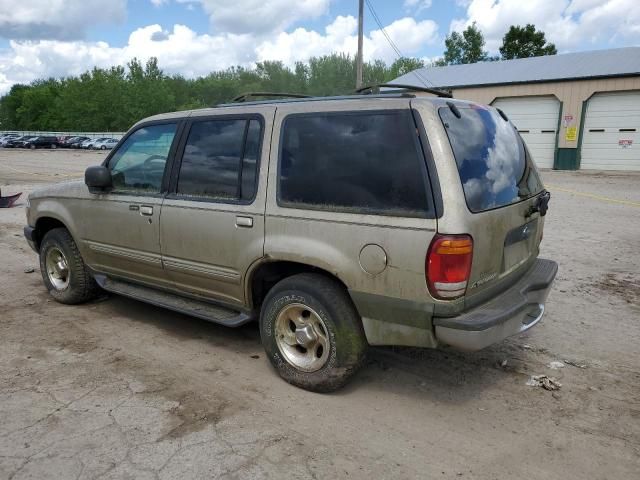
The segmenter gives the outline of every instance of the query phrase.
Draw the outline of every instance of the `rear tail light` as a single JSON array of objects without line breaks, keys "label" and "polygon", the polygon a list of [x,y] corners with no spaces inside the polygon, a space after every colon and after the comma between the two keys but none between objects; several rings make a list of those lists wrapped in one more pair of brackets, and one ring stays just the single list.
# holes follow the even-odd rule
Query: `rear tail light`
[{"label": "rear tail light", "polygon": [[452,299],[464,295],[470,275],[473,251],[473,241],[470,235],[436,235],[432,241],[427,254],[425,269],[427,284],[430,292],[435,298],[444,299]]}]

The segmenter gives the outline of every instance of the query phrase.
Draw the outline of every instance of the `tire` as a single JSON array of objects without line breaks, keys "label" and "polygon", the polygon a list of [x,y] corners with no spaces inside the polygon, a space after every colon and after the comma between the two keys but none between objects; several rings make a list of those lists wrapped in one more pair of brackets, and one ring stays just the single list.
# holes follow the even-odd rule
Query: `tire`
[{"label": "tire", "polygon": [[32,145],[29,146],[29,148],[33,150],[36,149],[36,146],[32,144]]},{"label": "tire", "polygon": [[99,148],[102,150],[106,150],[106,146],[103,145]]},{"label": "tire", "polygon": [[57,145],[55,144],[51,144],[50,147],[50,149],[56,149],[57,147]]},{"label": "tire", "polygon": [[[260,328],[262,344],[270,361],[282,378],[291,384],[313,392],[330,392],[342,387],[363,363],[368,347],[359,315],[344,287],[334,280],[321,274],[303,273],[286,278],[275,285],[268,293],[261,309]],[[324,341],[302,345],[298,340],[300,331],[310,327],[312,334]],[[299,321],[312,323],[313,327],[306,326],[300,329],[300,324],[288,320],[289,332],[283,329],[291,313]],[[304,342],[310,338],[302,334]]]},{"label": "tire", "polygon": [[[45,234],[40,247],[40,267],[44,283],[52,297],[57,301],[64,304],[76,304],[85,302],[93,298],[97,295],[99,288],[85,264],[81,256],[77,246],[70,234],[65,228],[55,228]],[[59,253],[62,258],[63,264],[54,260]],[[66,275],[61,273],[64,269],[57,268],[61,265],[66,265]],[[57,265],[52,268],[52,264]]]}]

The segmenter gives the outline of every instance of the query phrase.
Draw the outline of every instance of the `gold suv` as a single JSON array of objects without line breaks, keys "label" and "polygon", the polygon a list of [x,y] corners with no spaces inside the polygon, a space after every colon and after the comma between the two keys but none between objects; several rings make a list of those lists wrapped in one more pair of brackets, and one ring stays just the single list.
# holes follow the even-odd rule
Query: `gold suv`
[{"label": "gold suv", "polygon": [[157,115],[136,123],[101,164],[87,169],[84,182],[70,182],[46,187],[30,194],[25,235],[39,256],[44,284],[56,301],[73,304],[89,300],[100,288],[228,326],[259,320],[262,343],[271,362],[285,381],[313,391],[330,391],[342,386],[362,363],[368,345],[400,345],[430,347],[447,344],[460,349],[476,350],[534,326],[542,317],[546,298],[557,271],[557,263],[537,258],[549,198],[525,144],[505,114],[494,108],[469,102],[406,92],[236,103],[213,108]]}]

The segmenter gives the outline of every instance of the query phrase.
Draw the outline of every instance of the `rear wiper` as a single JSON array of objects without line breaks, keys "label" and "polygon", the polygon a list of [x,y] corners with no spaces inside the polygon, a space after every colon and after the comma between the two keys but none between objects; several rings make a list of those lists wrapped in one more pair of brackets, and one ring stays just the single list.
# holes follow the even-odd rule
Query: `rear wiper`
[{"label": "rear wiper", "polygon": [[549,191],[544,190],[542,194],[538,196],[535,202],[529,209],[525,215],[525,217],[530,217],[534,213],[539,212],[541,216],[545,216],[548,210],[548,206],[549,202],[551,196]]}]

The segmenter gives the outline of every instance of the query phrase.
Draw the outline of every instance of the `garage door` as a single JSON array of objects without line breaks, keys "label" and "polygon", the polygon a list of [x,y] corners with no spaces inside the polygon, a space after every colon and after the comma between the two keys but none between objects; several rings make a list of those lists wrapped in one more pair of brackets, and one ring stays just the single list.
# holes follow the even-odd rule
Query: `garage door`
[{"label": "garage door", "polygon": [[560,104],[556,97],[539,97],[502,98],[492,102],[494,106],[504,111],[517,128],[528,147],[535,162],[540,168],[553,168]]},{"label": "garage door", "polygon": [[588,102],[585,117],[581,155],[581,169],[620,170],[640,170],[640,123],[640,92],[595,94]]}]

